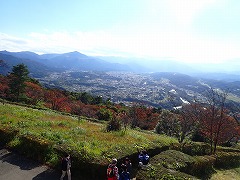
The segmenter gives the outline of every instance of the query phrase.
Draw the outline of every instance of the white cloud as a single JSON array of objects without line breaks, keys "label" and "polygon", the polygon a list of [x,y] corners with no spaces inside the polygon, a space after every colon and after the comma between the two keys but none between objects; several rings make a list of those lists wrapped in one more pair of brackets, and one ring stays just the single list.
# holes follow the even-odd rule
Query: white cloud
[{"label": "white cloud", "polygon": [[127,56],[154,57],[159,58],[166,57],[187,62],[217,62],[240,57],[240,45],[239,41],[232,39],[212,37],[208,36],[202,37],[192,31],[191,24],[195,21],[195,17],[206,8],[219,2],[215,0],[165,0],[161,1],[157,0],[147,0],[145,9],[136,21],[132,22],[115,24],[112,28],[99,30],[95,30],[84,32],[80,31],[70,32],[66,31],[52,32],[48,29],[42,33],[34,32],[28,35],[25,39],[0,33],[0,50],[21,51],[25,50],[40,53],[60,53],[73,51],[77,51],[91,55],[106,55],[110,56],[117,55]]},{"label": "white cloud", "polygon": [[184,25],[186,25],[192,22],[192,21],[199,12],[208,6],[211,5],[217,1],[215,0],[167,0],[168,5],[170,8],[170,13],[177,19],[177,23]]},{"label": "white cloud", "polygon": [[165,23],[164,20],[168,21],[172,21],[173,22],[169,22],[176,25],[187,26],[191,23],[198,14],[200,12],[209,6],[210,6],[217,2],[217,0],[145,0],[144,3],[145,9],[144,16],[147,16],[146,20],[148,17],[150,21],[154,20],[155,23],[161,21],[161,23]]},{"label": "white cloud", "polygon": [[0,49],[5,50],[14,51],[18,51],[20,46],[23,47],[25,47],[27,43],[25,39],[12,36],[8,35],[9,34],[0,33]]},{"label": "white cloud", "polygon": [[239,44],[235,44],[229,41],[222,41],[215,39],[206,39],[195,37],[194,34],[183,32],[178,32],[174,31],[170,32],[160,32],[152,30],[144,33],[144,31],[140,32],[125,34],[123,35],[116,32],[108,31],[86,32],[77,32],[73,33],[63,32],[58,32],[45,34],[37,33],[31,33],[28,39],[22,39],[4,34],[0,34],[0,38],[1,42],[0,47],[3,51],[5,49],[11,51],[19,51],[26,50],[41,53],[62,53],[76,50],[91,55],[127,55],[146,57],[154,57],[158,58],[165,57],[170,57],[174,59],[189,62],[217,62],[240,57]]}]

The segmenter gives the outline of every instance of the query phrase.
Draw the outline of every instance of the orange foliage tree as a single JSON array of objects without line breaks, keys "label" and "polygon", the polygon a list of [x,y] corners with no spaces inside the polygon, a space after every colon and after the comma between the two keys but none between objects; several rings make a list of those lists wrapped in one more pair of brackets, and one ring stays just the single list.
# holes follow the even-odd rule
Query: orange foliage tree
[{"label": "orange foliage tree", "polygon": [[3,76],[0,75],[0,97],[4,99],[7,98],[8,92],[9,92],[9,88],[8,83],[9,83],[7,78]]},{"label": "orange foliage tree", "polygon": [[30,100],[31,104],[36,105],[36,104],[44,99],[44,89],[39,85],[35,83],[31,82],[25,82],[26,86],[25,93],[28,98],[30,98]]},{"label": "orange foliage tree", "polygon": [[44,94],[44,98],[46,103],[47,103],[46,105],[51,108],[51,109],[60,111],[60,110],[64,111],[68,111],[69,110],[68,101],[69,101],[68,97],[66,97],[63,93],[58,90],[54,89],[49,89],[51,90],[46,90]]},{"label": "orange foliage tree", "polygon": [[209,139],[211,146],[211,153],[215,153],[217,145],[225,143],[237,138],[238,140],[239,138],[239,126],[237,122],[234,118],[227,114],[227,111],[215,110],[214,114],[212,111],[214,109],[207,108],[209,109],[203,108],[205,109],[202,109],[201,119],[200,124],[200,130],[203,135]]},{"label": "orange foliage tree", "polygon": [[207,103],[203,104],[198,104],[198,106],[195,106],[194,112],[193,114],[196,118],[199,123],[200,130],[203,135],[209,140],[211,147],[211,153],[215,153],[217,145],[221,144],[234,138],[239,138],[238,128],[238,124],[236,120],[231,116],[230,117],[229,112],[226,108],[226,102],[228,94],[225,92],[219,92],[212,89],[210,89],[208,93]]},{"label": "orange foliage tree", "polygon": [[130,108],[128,115],[130,124],[131,124],[131,127],[140,127],[141,129],[150,130],[154,129],[157,124],[157,123],[159,119],[159,113],[154,112],[154,110],[153,108],[149,108],[142,106],[134,106]]}]

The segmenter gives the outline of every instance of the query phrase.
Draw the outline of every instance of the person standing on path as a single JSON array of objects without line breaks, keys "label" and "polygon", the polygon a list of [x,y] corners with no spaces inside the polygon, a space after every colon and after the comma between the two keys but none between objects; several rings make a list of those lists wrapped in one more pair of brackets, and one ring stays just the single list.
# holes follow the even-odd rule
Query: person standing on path
[{"label": "person standing on path", "polygon": [[115,159],[112,159],[112,163],[110,164],[109,165],[107,169],[107,180],[117,180],[119,179],[118,168],[116,165],[117,165],[117,159],[113,158]]},{"label": "person standing on path", "polygon": [[146,151],[147,150],[143,150],[139,155],[138,157],[139,159],[139,167],[141,167],[146,166],[149,162],[149,156]]},{"label": "person standing on path", "polygon": [[130,175],[130,179],[134,178],[132,176],[132,164],[129,158],[127,157],[126,157],[124,162],[123,165],[125,165],[127,169],[127,173],[128,171]]},{"label": "person standing on path", "polygon": [[127,166],[124,164],[122,164],[121,169],[122,167],[122,171],[119,176],[119,180],[130,180],[130,174],[127,170]]},{"label": "person standing on path", "polygon": [[68,180],[71,180],[71,170],[70,172],[71,162],[70,156],[71,155],[67,154],[63,157],[62,162],[62,174],[60,178],[60,180],[63,180],[64,176],[65,178],[66,172],[68,176]]}]

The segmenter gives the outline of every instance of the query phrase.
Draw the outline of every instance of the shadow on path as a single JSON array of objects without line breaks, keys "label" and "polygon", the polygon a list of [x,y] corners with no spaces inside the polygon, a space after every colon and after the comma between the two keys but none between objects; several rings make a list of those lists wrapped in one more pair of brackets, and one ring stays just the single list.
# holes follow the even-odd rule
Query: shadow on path
[{"label": "shadow on path", "polygon": [[35,162],[25,158],[19,155],[15,154],[11,152],[9,152],[5,154],[1,156],[0,155],[0,159],[3,163],[4,162],[17,166],[22,170],[30,170],[35,168],[41,165]]},{"label": "shadow on path", "polygon": [[[43,172],[32,178],[32,180],[56,180],[54,179],[59,180],[60,176],[60,174],[56,172],[57,171],[51,169],[47,169],[47,170]],[[66,177],[65,178],[66,180]]]},{"label": "shadow on path", "polygon": [[22,156],[2,148],[0,148],[0,179],[9,180],[58,180],[60,177],[60,172],[56,170],[51,169],[46,166],[44,166],[35,161],[26,158]]}]

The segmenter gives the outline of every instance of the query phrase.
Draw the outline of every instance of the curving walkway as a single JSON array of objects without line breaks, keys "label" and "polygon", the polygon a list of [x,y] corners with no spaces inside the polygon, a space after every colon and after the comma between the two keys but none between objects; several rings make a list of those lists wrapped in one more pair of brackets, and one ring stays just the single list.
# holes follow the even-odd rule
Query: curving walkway
[{"label": "curving walkway", "polygon": [[34,161],[24,158],[24,157],[8,151],[8,150],[4,149],[0,149],[0,179],[3,180],[58,180],[60,176],[60,173],[54,170],[50,169],[46,166],[41,165],[37,163]]}]

